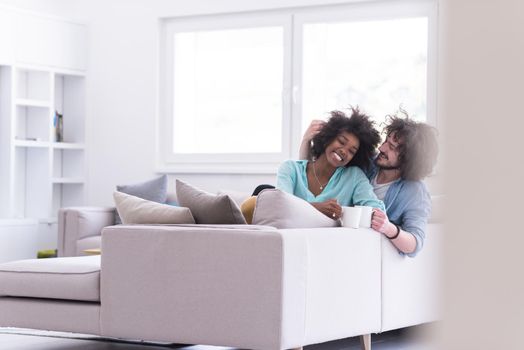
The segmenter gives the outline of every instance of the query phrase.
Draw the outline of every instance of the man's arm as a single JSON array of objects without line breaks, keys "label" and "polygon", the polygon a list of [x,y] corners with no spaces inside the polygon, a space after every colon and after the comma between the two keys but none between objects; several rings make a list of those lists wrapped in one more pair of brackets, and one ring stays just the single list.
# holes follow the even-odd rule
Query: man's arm
[{"label": "man's arm", "polygon": [[390,222],[387,216],[384,212],[379,209],[374,209],[373,214],[372,224],[372,228],[379,232],[380,232],[390,239],[394,246],[400,251],[407,254],[414,253],[417,247],[417,241],[414,235],[402,229],[398,226]]},{"label": "man's arm", "polygon": [[303,137],[301,143],[299,151],[299,159],[310,160],[311,158],[310,149],[310,145],[311,141],[315,135],[319,132],[326,123],[325,121],[317,120],[313,120],[310,124]]},{"label": "man's arm", "polygon": [[[424,184],[420,182],[411,182],[409,186],[404,187],[402,191],[396,199],[398,205],[402,205],[402,210],[401,221],[399,224],[399,235],[391,241],[401,252],[413,257],[421,250],[425,239],[425,229],[431,210],[431,197]],[[390,222],[388,216],[383,213],[374,213],[373,218],[372,227],[376,230],[384,234],[388,238],[395,237],[397,230],[394,224]]]}]

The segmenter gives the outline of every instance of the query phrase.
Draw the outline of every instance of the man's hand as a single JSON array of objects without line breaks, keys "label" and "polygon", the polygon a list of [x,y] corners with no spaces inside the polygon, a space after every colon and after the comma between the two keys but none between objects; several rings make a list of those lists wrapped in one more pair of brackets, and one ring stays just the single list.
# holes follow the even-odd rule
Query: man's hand
[{"label": "man's hand", "polygon": [[301,143],[299,151],[299,159],[307,159],[311,160],[310,147],[310,143],[314,136],[318,134],[327,122],[320,120],[313,120],[305,132],[303,137]]},{"label": "man's hand", "polygon": [[384,234],[387,237],[392,237],[396,235],[397,229],[395,225],[390,222],[387,215],[381,210],[375,207],[373,210],[371,226],[373,229]]},{"label": "man's hand", "polygon": [[342,209],[340,205],[338,203],[336,199],[330,199],[323,202],[315,202],[309,203],[322,213],[330,218],[335,220],[340,218],[341,217]]},{"label": "man's hand", "polygon": [[319,120],[312,120],[310,124],[305,132],[303,136],[302,142],[308,142],[310,141],[319,133],[326,123],[325,121]]}]

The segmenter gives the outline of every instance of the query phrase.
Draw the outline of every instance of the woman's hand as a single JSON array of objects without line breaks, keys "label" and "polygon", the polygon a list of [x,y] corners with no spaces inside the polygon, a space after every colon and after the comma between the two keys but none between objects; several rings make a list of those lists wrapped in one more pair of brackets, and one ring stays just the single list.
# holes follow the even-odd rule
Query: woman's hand
[{"label": "woman's hand", "polygon": [[335,220],[340,218],[341,217],[342,209],[340,205],[338,203],[336,199],[330,199],[323,202],[315,202],[309,203],[322,213],[330,218]]}]

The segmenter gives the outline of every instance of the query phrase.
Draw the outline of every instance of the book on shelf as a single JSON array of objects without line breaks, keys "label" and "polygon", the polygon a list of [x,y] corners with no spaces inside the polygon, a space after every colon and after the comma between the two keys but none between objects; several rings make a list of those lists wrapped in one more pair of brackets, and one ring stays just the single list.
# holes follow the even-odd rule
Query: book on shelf
[{"label": "book on shelf", "polygon": [[58,142],[63,142],[63,115],[55,111],[54,119],[53,122],[55,137],[55,141]]}]

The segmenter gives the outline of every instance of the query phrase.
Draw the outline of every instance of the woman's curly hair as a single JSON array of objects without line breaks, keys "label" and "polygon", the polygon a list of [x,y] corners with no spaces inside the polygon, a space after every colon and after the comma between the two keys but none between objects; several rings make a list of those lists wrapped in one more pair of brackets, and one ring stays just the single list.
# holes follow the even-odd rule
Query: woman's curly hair
[{"label": "woman's curly hair", "polygon": [[379,133],[374,126],[375,123],[366,115],[360,112],[359,107],[351,107],[351,116],[349,117],[341,111],[332,111],[330,119],[317,135],[312,139],[313,143],[311,150],[311,155],[316,158],[323,154],[326,148],[341,132],[345,131],[354,135],[359,139],[360,145],[356,153],[346,167],[353,166],[359,167],[366,172],[370,165],[372,158],[381,139]]},{"label": "woman's curly hair", "polygon": [[384,130],[387,136],[393,137],[395,141],[399,143],[399,167],[401,174],[401,178],[414,181],[421,180],[432,172],[438,156],[438,151],[437,130],[428,124],[417,122],[410,118],[406,112],[402,110],[400,112],[405,116],[391,115],[387,116],[386,122]]}]

